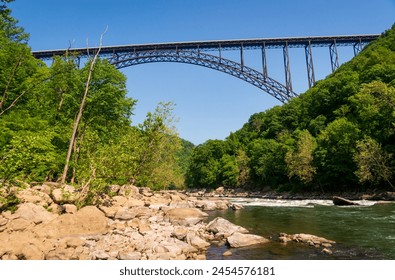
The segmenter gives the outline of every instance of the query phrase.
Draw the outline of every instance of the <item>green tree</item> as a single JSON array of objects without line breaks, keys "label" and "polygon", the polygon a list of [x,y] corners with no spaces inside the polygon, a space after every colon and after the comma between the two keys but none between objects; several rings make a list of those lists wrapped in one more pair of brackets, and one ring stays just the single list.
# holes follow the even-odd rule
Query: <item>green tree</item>
[{"label": "green tree", "polygon": [[287,164],[288,170],[288,175],[290,179],[295,176],[305,183],[310,183],[313,179],[317,169],[313,165],[313,159],[314,151],[317,145],[314,138],[307,130],[303,130],[298,135],[296,144],[296,148],[288,151],[285,156],[285,160]]},{"label": "green tree", "polygon": [[244,150],[245,149],[239,148],[236,154],[236,159],[238,170],[239,171],[237,185],[235,186],[242,187],[247,186],[247,185],[251,184],[251,171],[250,169],[249,158],[246,151]]},{"label": "green tree", "polygon": [[393,142],[395,134],[395,88],[387,86],[386,84],[380,81],[375,81],[368,84],[364,84],[359,92],[353,96],[349,98],[357,122],[364,133],[383,143]]},{"label": "green tree", "polygon": [[[192,154],[186,180],[188,187],[215,187],[221,185],[222,180],[223,180],[221,172],[221,158],[228,153],[228,147],[225,141],[219,140],[209,140],[204,143],[195,147]],[[224,161],[227,159],[225,157]]]},{"label": "green tree", "polygon": [[[74,182],[78,167],[81,156],[89,156],[81,153],[83,145],[92,145],[85,137],[88,130],[92,134],[97,135],[98,139],[95,143],[97,149],[102,145],[110,141],[117,136],[118,132],[130,126],[132,111],[136,101],[127,97],[126,82],[125,76],[111,65],[105,60],[97,59],[94,70],[91,74],[90,85],[85,100],[79,126],[75,133],[75,140],[71,147],[72,154],[71,163],[73,166],[72,173],[67,175],[72,183]],[[64,116],[70,112],[70,116],[75,115],[80,105],[78,100],[82,100],[83,86],[83,80],[75,77],[74,69],[69,67],[67,60],[64,65],[65,75],[69,76],[70,83],[58,84],[56,89],[60,89],[56,95],[56,99],[59,100],[58,107],[63,112],[59,114]],[[87,64],[84,68],[80,70],[80,76],[85,77],[89,74],[91,64]],[[68,126],[71,127],[73,120],[67,117]],[[60,90],[65,88],[65,91]],[[91,150],[90,148],[84,151]]]},{"label": "green tree", "polygon": [[3,36],[6,38],[10,39],[12,41],[19,43],[26,43],[26,40],[27,42],[29,36],[25,33],[23,28],[18,26],[18,21],[11,16],[11,9],[7,8],[7,4],[12,2],[15,0],[1,0],[0,3],[0,16],[0,37]]},{"label": "green tree", "polygon": [[51,141],[54,135],[51,131],[42,131],[41,134],[27,134],[15,136],[6,147],[0,159],[0,178],[9,179],[16,179],[29,181],[34,180],[42,181],[53,177],[51,173],[56,167],[56,159],[57,157],[55,148],[52,144]]},{"label": "green tree", "polygon": [[42,63],[35,59],[32,55],[27,45],[15,42],[5,37],[0,34],[0,112],[0,116],[19,104],[24,104],[28,97],[27,95],[32,93],[37,86],[45,81],[47,77],[43,77],[43,73],[39,71]]},{"label": "green tree", "polygon": [[251,175],[256,185],[273,186],[278,186],[287,182],[287,166],[285,160],[285,155],[290,148],[284,139],[288,137],[284,135],[281,140],[279,139],[258,139],[252,142],[248,149],[248,154],[250,158],[250,163]]},{"label": "green tree", "polygon": [[317,161],[318,169],[321,178],[321,182],[331,188],[331,184],[339,184],[343,186],[349,184],[355,184],[356,179],[354,174],[356,167],[353,157],[356,147],[356,143],[360,138],[360,129],[353,123],[344,118],[339,118],[328,124],[328,126],[318,135],[317,142],[318,146],[314,156]]},{"label": "green tree", "polygon": [[173,172],[176,167],[176,158],[177,152],[181,149],[181,145],[174,123],[176,122],[176,118],[173,112],[174,110],[174,104],[170,102],[165,103],[159,103],[157,107],[153,113],[149,112],[144,121],[139,127],[141,132],[140,141],[142,142],[141,151],[138,156],[138,168],[136,176],[136,180],[138,184],[151,186],[157,188],[172,184],[171,180],[172,176],[174,179],[174,174],[170,175],[170,172]]},{"label": "green tree", "polygon": [[358,168],[355,173],[358,177],[361,183],[370,182],[376,185],[383,182],[387,183],[393,190],[395,187],[391,182],[392,176],[393,178],[394,169],[391,165],[391,155],[386,152],[382,149],[381,145],[373,139],[369,137],[365,137],[365,138],[357,142],[357,150],[354,156],[354,159],[356,163]]},{"label": "green tree", "polygon": [[235,187],[238,185],[240,173],[237,160],[236,157],[228,154],[224,154],[220,160],[220,180],[221,185]]}]

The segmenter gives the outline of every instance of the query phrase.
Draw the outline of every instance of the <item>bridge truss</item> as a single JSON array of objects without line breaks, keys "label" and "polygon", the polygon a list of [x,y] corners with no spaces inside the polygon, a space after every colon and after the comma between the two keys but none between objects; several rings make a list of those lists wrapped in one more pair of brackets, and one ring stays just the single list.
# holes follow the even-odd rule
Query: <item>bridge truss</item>
[{"label": "bridge truss", "polygon": [[[281,38],[272,38],[235,40],[200,41],[151,44],[146,44],[102,47],[99,56],[106,58],[118,69],[140,64],[158,62],[173,62],[184,63],[202,66],[226,73],[243,80],[259,88],[282,102],[286,102],[297,95],[292,88],[289,48],[305,48],[307,74],[309,87],[313,86],[315,82],[313,55],[312,48],[317,47],[328,47],[332,70],[335,71],[339,66],[338,46],[353,46],[355,56],[359,53],[365,45],[379,37],[377,34],[368,35],[328,36]],[[283,49],[285,85],[269,77],[267,67],[267,49]],[[95,48],[81,48],[43,51],[34,51],[33,55],[40,59],[50,59],[57,56],[72,54],[80,58],[89,57],[99,50]],[[262,58],[262,70],[257,70],[245,65],[243,56],[246,50],[260,49]],[[227,59],[222,56],[223,51],[240,51],[240,61],[238,62]],[[207,53],[216,51],[217,55]]]}]

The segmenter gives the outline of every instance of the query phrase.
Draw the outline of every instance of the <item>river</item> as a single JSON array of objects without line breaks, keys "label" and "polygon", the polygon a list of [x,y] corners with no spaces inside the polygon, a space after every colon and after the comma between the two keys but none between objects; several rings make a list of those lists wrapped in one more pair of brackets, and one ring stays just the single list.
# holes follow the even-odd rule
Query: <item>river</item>
[{"label": "river", "polygon": [[225,258],[222,254],[230,248],[224,246],[211,246],[207,253],[207,259],[246,259],[250,260],[257,259],[300,259],[304,260],[313,259],[395,259],[395,204],[384,204],[376,205],[372,202],[366,201],[358,201],[362,206],[348,206],[344,207],[334,206],[330,200],[291,200],[245,199],[237,198],[229,201],[243,205],[244,209],[238,210],[214,211],[210,213],[210,219],[220,216],[236,224],[247,228],[251,233],[260,235],[268,238],[273,237],[282,232],[289,234],[302,233],[312,234],[336,241],[336,245],[332,248],[333,254],[322,253],[320,249],[299,244],[292,244],[284,245],[278,242],[273,242],[259,246],[236,249],[230,249],[232,255]]}]

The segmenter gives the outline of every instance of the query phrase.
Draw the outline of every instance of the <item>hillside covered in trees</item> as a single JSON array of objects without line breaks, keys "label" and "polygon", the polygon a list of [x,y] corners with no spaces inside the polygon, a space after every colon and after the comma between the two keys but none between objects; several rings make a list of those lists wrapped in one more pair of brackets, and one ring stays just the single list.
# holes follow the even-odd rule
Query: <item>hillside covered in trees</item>
[{"label": "hillside covered in trees", "polygon": [[261,189],[269,187],[275,190],[309,191],[313,190],[328,191],[363,191],[369,189],[394,190],[395,180],[395,25],[377,40],[365,48],[362,52],[325,79],[320,81],[311,89],[288,103],[251,116],[247,123],[239,130],[233,133],[224,141],[210,140],[196,147],[193,153],[187,176],[187,184],[192,187],[214,187],[223,186]]},{"label": "hillside covered in trees", "polygon": [[[34,182],[53,181],[74,184],[84,190],[86,194],[101,192],[109,185],[130,183],[155,189],[171,187],[183,187],[188,155],[193,145],[179,138],[174,127],[173,103],[160,103],[154,112],[148,113],[144,122],[137,125],[132,123],[133,110],[137,101],[127,96],[126,77],[105,60],[92,58],[88,59],[83,67],[79,67],[73,54],[63,57],[55,57],[50,66],[34,58],[28,45],[28,36],[12,16],[7,4],[11,0],[1,0],[0,5],[0,196],[7,197],[7,191],[4,186],[18,182]],[[80,111],[82,117],[77,121]]]}]

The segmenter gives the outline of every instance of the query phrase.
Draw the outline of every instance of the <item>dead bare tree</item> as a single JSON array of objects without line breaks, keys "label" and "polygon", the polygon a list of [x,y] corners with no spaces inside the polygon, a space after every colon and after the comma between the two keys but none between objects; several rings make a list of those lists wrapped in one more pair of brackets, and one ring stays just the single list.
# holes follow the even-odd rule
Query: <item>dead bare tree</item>
[{"label": "dead bare tree", "polygon": [[74,148],[79,125],[81,121],[82,116],[86,101],[87,96],[89,89],[91,79],[95,64],[101,50],[103,37],[107,31],[108,27],[107,27],[103,33],[101,34],[99,46],[93,58],[90,62],[90,66],[89,68],[88,75],[86,83],[83,97],[80,104],[79,111],[75,120],[71,137],[66,158],[66,160],[63,172],[61,179],[61,184],[65,183],[69,167],[70,161],[71,156]]}]

